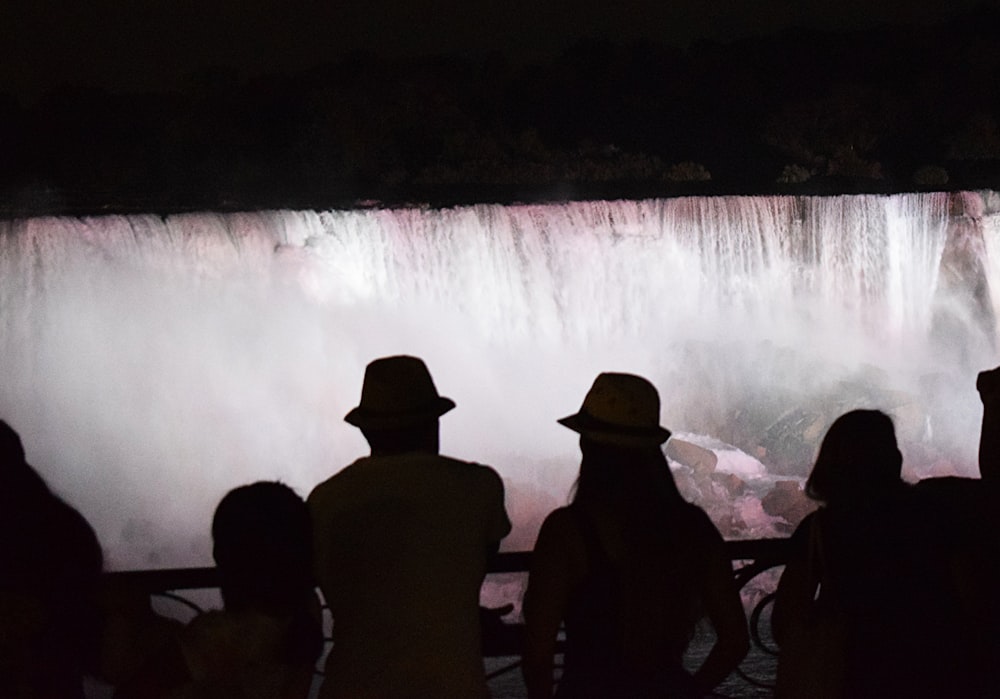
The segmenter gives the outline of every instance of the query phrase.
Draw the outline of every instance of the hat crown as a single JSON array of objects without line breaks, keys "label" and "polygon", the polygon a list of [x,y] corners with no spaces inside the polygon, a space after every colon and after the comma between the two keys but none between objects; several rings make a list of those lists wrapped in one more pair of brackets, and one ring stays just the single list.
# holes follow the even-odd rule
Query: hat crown
[{"label": "hat crown", "polygon": [[559,423],[591,440],[629,447],[642,447],[662,444],[671,436],[670,431],[659,425],[660,401],[656,388],[647,380],[637,375],[618,373],[602,373],[597,378],[588,392],[578,413],[559,419]]},{"label": "hat crown", "polygon": [[424,362],[416,357],[401,355],[374,360],[366,368],[360,404],[364,409],[382,413],[409,413],[434,404],[440,396]]},{"label": "hat crown", "polygon": [[621,373],[602,373],[597,378],[583,401],[581,412],[599,421],[624,428],[637,428],[658,427],[660,418],[660,402],[657,390],[648,380],[636,375]]},{"label": "hat crown", "polygon": [[347,421],[358,426],[397,426],[436,418],[454,407],[454,402],[439,395],[429,371],[422,359],[405,354],[373,360],[366,368],[362,389],[360,404],[345,417]]}]

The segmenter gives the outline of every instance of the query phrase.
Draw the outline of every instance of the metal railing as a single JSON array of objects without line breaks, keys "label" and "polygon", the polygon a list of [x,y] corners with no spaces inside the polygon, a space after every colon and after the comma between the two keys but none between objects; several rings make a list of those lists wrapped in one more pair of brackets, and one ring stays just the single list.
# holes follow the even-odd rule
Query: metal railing
[{"label": "metal railing", "polygon": [[[725,542],[726,550],[734,564],[734,577],[740,589],[746,593],[752,586],[752,595],[744,595],[750,602],[748,616],[753,647],[752,653],[768,656],[777,656],[777,650],[769,640],[766,627],[768,619],[767,612],[774,598],[773,586],[777,579],[777,575],[767,576],[761,575],[783,565],[788,557],[789,539],[756,539]],[[114,572],[106,574],[118,585],[156,597],[172,600],[196,614],[204,611],[200,605],[184,596],[184,592],[214,589],[219,586],[219,575],[214,567],[197,568],[140,570]],[[520,623],[505,623],[500,633],[494,633],[484,630],[483,657],[513,659],[488,673],[490,679],[520,668]],[[487,575],[518,573],[526,574],[530,569],[532,552],[502,552],[492,558]],[[756,687],[768,688],[773,686],[773,676],[756,676],[753,672],[739,668],[736,673],[746,682]]]}]

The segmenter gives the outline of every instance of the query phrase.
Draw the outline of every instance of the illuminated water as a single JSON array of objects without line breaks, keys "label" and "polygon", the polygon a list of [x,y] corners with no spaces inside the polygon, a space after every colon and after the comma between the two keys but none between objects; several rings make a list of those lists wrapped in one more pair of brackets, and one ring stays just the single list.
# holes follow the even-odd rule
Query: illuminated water
[{"label": "illuminated water", "polygon": [[894,413],[912,473],[973,472],[978,430],[974,372],[997,363],[992,318],[1000,304],[1000,232],[990,207],[970,239],[957,239],[947,194],[818,198],[713,198],[428,209],[145,216],[17,220],[0,224],[0,413],[22,433],[31,462],[94,523],[115,567],[209,563],[208,524],[214,504],[229,487],[260,478],[281,478],[302,492],[365,451],[362,437],[341,418],[357,402],[364,365],[375,356],[406,352],[425,357],[441,391],[460,406],[441,422],[444,451],[493,464],[505,478],[516,528],[506,548],[528,548],[543,514],[564,501],[579,459],[575,436],[554,420],[575,410],[599,370],[635,371],[650,377],[662,392],[664,424],[721,453],[719,466],[746,486],[733,498],[712,485],[721,507],[736,507],[733,535],[774,534],[773,520],[760,512],[759,500],[778,477],[804,476],[817,437],[841,410],[867,403]]}]

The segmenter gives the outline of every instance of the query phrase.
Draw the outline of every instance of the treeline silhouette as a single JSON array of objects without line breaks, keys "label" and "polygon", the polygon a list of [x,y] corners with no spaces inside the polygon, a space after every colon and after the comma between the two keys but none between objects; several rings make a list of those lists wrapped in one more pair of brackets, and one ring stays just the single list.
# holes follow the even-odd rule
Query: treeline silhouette
[{"label": "treeline silhouette", "polygon": [[790,30],[776,36],[725,43],[701,41],[685,49],[648,43],[620,44],[599,40],[578,41],[548,62],[520,65],[499,54],[477,57],[450,55],[397,59],[359,53],[301,73],[245,79],[234,70],[213,66],[189,77],[182,91],[118,95],[94,87],[66,86],[27,106],[0,94],[0,146],[5,154],[0,193],[7,215],[83,210],[175,210],[194,208],[324,207],[370,200],[443,204],[482,201],[728,193],[820,193],[880,192],[1000,187],[1000,41],[992,27],[1000,26],[1000,10],[983,7],[938,26],[884,26],[853,34]]}]

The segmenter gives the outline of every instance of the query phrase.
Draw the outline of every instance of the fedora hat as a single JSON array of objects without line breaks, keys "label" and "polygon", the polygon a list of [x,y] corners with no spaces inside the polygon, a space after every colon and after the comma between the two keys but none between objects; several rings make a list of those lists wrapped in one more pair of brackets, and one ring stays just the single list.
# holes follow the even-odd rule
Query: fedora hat
[{"label": "fedora hat", "polygon": [[671,432],[659,425],[660,411],[660,400],[655,387],[648,381],[640,376],[622,373],[602,373],[597,377],[577,413],[558,420],[560,424],[594,441],[625,446],[640,446],[659,445],[669,439]]},{"label": "fedora hat", "polygon": [[360,404],[345,416],[345,421],[360,428],[383,429],[395,429],[407,427],[441,416],[455,407],[454,401],[439,395],[425,363],[417,357],[401,355],[376,359],[367,365],[364,378]]}]

